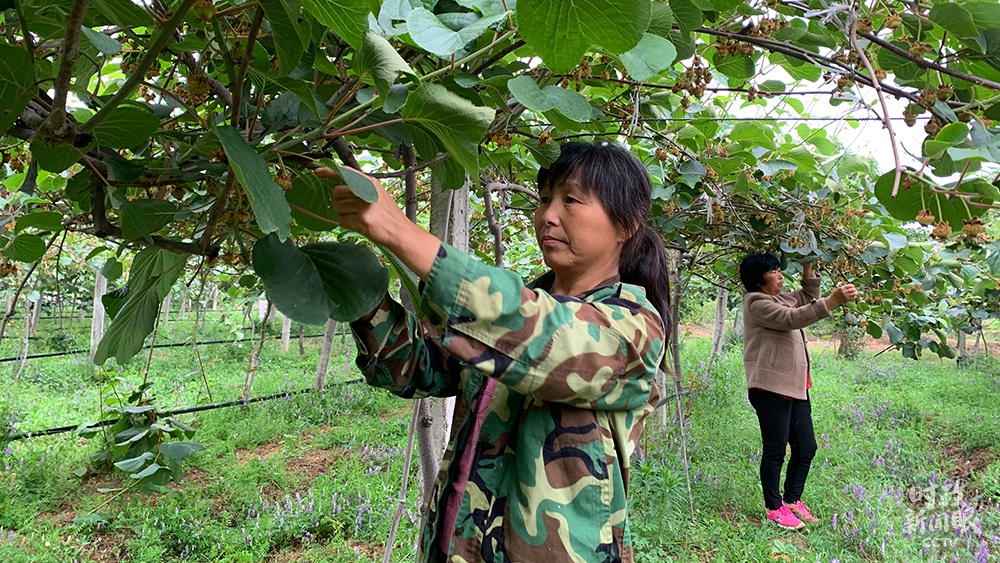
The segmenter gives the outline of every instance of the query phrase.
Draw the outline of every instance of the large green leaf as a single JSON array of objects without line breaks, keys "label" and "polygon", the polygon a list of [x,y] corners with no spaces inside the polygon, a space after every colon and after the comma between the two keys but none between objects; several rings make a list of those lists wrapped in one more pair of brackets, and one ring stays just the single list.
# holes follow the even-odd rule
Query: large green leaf
[{"label": "large green leaf", "polygon": [[943,28],[953,35],[962,38],[975,37],[979,35],[975,22],[970,12],[963,6],[955,2],[937,2],[931,8],[929,14],[929,19]]},{"label": "large green leaf", "polygon": [[583,56],[590,48],[597,46],[615,54],[623,53],[633,48],[642,37],[649,23],[651,11],[649,0],[536,0],[518,2],[516,7],[517,23],[522,36],[527,45],[536,51],[551,70],[558,73],[569,72],[580,63]]},{"label": "large green leaf", "polygon": [[316,162],[317,165],[329,168],[337,172],[343,182],[350,188],[354,195],[368,203],[375,203],[378,199],[378,192],[374,183],[368,178],[358,171],[346,166],[342,166],[332,159],[318,159]]},{"label": "large green leaf", "polygon": [[79,149],[69,144],[61,143],[54,145],[50,144],[40,136],[36,136],[36,138],[31,142],[30,147],[33,159],[37,161],[40,168],[48,172],[59,173],[64,171],[82,158],[83,154]]},{"label": "large green leaf", "polygon": [[674,21],[679,27],[681,34],[686,35],[690,35],[692,31],[701,26],[704,17],[701,9],[690,0],[670,0],[669,5],[673,15]]},{"label": "large green leaf", "polygon": [[200,443],[195,441],[175,441],[171,442],[162,442],[159,447],[160,452],[167,458],[174,461],[180,461],[187,457],[191,454],[205,450],[204,446]]},{"label": "large green leaf", "polygon": [[494,109],[478,106],[438,84],[423,84],[409,95],[407,103],[400,111],[404,122],[418,124],[433,134],[457,162],[471,175],[478,176],[478,145],[494,118]]},{"label": "large green leaf", "polygon": [[647,31],[668,39],[673,28],[673,22],[674,18],[673,13],[669,6],[661,3],[653,2],[651,5],[651,16]]},{"label": "large green leaf", "polygon": [[[879,201],[893,217],[903,220],[914,220],[919,212],[926,209],[935,217],[935,221],[947,221],[955,232],[961,230],[964,220],[968,220],[982,211],[967,205],[965,197],[949,197],[944,194],[935,192],[932,188],[939,190],[943,188],[933,186],[929,180],[915,173],[904,174],[895,199],[891,195],[895,172],[890,171],[879,178],[875,185],[875,195]],[[963,185],[961,193],[977,193],[967,191]]]},{"label": "large green leaf", "polygon": [[176,204],[166,201],[142,199],[144,200],[125,201],[119,208],[119,216],[124,237],[128,242],[142,238],[151,244],[153,240],[151,235],[173,221],[178,209]]},{"label": "large green leaf", "polygon": [[35,211],[17,219],[14,231],[15,235],[27,229],[32,228],[41,231],[57,231],[62,230],[62,214],[54,211]]},{"label": "large green leaf", "polygon": [[304,52],[304,46],[300,37],[298,26],[298,20],[300,9],[300,3],[296,0],[259,0],[270,24],[280,67],[281,74],[286,75],[296,68]]},{"label": "large green leaf", "polygon": [[230,126],[218,126],[215,130],[237,178],[250,197],[254,212],[259,228],[265,233],[277,232],[281,239],[287,238],[290,233],[291,216],[289,206],[281,188],[275,183],[267,166],[263,159],[246,141],[239,132]]},{"label": "large green leaf", "polygon": [[35,70],[32,65],[32,61],[25,49],[5,43],[0,43],[0,134],[5,133],[19,117],[29,101],[31,93],[30,89],[35,81]]},{"label": "large green leaf", "polygon": [[253,249],[253,267],[264,284],[266,293],[278,310],[295,321],[312,325],[323,325],[331,318],[342,321],[355,320],[376,306],[385,294],[388,286],[388,274],[371,251],[364,247],[348,243],[320,243],[298,248],[290,241],[281,242],[272,234],[257,241]]},{"label": "large green leaf", "polygon": [[352,60],[352,67],[362,82],[375,84],[380,96],[387,96],[392,85],[402,76],[413,76],[413,71],[407,63],[391,45],[388,41],[372,31],[367,31],[364,36],[362,45]]},{"label": "large green leaf", "polygon": [[[331,179],[321,179],[311,172],[303,172],[292,176],[292,189],[285,194],[287,200],[292,206],[291,215],[297,225],[312,231],[329,231],[336,227],[335,223],[338,218],[332,207],[332,190],[336,182]],[[295,209],[295,207],[305,210],[308,214]]]},{"label": "large green leaf", "polygon": [[83,34],[92,45],[102,54],[106,56],[115,55],[122,51],[123,47],[121,43],[104,34],[82,25],[81,30]]},{"label": "large green leaf", "polygon": [[756,67],[753,58],[746,56],[734,54],[723,55],[717,52],[713,54],[712,59],[716,70],[727,77],[739,82],[744,82],[753,77],[756,73]]},{"label": "large green leaf", "polygon": [[621,61],[632,78],[639,81],[644,81],[648,80],[662,71],[670,67],[677,54],[676,49],[670,41],[658,35],[645,33],[639,43],[632,49],[620,56]]},{"label": "large green leaf", "polygon": [[110,113],[106,119],[93,128],[93,133],[99,145],[117,149],[134,147],[146,142],[159,128],[160,120],[157,116],[147,109],[136,106],[120,106]]},{"label": "large green leaf", "polygon": [[137,254],[130,269],[128,284],[129,288],[125,300],[98,346],[94,356],[94,364],[101,365],[112,355],[119,364],[124,364],[140,351],[146,338],[153,330],[161,303],[172,285],[182,273],[186,255],[178,255],[165,250],[153,247],[148,247]]},{"label": "large green leaf", "polygon": [[146,11],[139,5],[130,0],[92,0],[91,5],[95,7],[98,11],[117,26],[129,29],[146,26],[148,27],[153,25],[152,19]]},{"label": "large green leaf", "polygon": [[553,85],[540,89],[531,77],[525,75],[521,75],[511,79],[507,83],[508,88],[517,101],[529,109],[541,113],[556,109],[565,116],[577,122],[589,121],[592,115],[592,107],[587,99],[577,92]]},{"label": "large green leaf", "polygon": [[31,234],[21,234],[14,237],[12,242],[6,237],[0,235],[0,247],[8,247],[1,253],[9,259],[27,263],[33,262],[39,259],[44,255],[46,246],[43,240],[38,236]]},{"label": "large green leaf", "polygon": [[358,48],[362,43],[363,36],[369,29],[369,15],[373,13],[378,14],[380,7],[378,0],[303,0],[303,7],[324,26],[330,29],[353,47]]},{"label": "large green leaf", "polygon": [[432,12],[422,7],[418,7],[411,10],[406,18],[408,30],[413,41],[421,48],[441,58],[448,58],[462,50],[465,46],[479,37],[489,27],[503,20],[507,17],[502,13],[480,18],[470,13],[472,20],[469,24],[455,30],[444,23]]}]

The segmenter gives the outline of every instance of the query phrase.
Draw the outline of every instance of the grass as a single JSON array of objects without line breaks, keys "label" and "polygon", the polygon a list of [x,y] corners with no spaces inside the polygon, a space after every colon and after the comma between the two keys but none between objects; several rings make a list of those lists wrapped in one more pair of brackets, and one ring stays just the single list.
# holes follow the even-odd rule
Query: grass
[{"label": "grass", "polygon": [[[813,347],[814,415],[819,447],[804,497],[822,521],[803,532],[786,532],[765,524],[757,476],[759,436],[754,415],[746,399],[739,348],[727,350],[706,374],[707,339],[688,337],[683,347],[686,422],[695,518],[691,521],[678,423],[649,427],[634,460],[631,514],[637,561],[840,561],[996,561],[1000,528],[1000,463],[994,463],[1000,437],[1000,404],[991,399],[1000,391],[1000,361],[984,359],[975,371],[935,360],[912,362],[891,354],[844,362],[824,347]],[[229,562],[286,561],[339,562],[381,560],[401,480],[411,403],[363,385],[341,384],[358,376],[352,365],[344,371],[348,343],[337,340],[327,392],[183,415],[206,450],[187,459],[181,481],[168,494],[108,493],[131,480],[120,472],[96,471],[87,461],[98,445],[71,433],[0,443],[5,450],[0,465],[0,562],[216,561]],[[133,388],[141,382],[145,358],[105,373],[95,373],[81,357],[31,360],[15,383],[16,361],[0,365],[0,377],[9,384],[0,398],[0,418],[6,431],[27,431],[99,419],[101,379],[120,376]],[[242,392],[250,345],[201,346],[204,376],[188,347],[156,350],[151,364],[157,405],[167,408],[208,403],[206,381],[214,402],[233,400]],[[267,341],[254,387],[255,396],[311,387],[319,343],[312,339],[301,357],[296,348],[282,354],[276,341]],[[410,487],[392,561],[412,561],[417,522],[415,486]],[[109,515],[106,523],[74,524],[75,517],[96,512]],[[161,335],[163,342],[191,332],[179,325],[174,335]],[[10,338],[0,348],[9,352]]]}]

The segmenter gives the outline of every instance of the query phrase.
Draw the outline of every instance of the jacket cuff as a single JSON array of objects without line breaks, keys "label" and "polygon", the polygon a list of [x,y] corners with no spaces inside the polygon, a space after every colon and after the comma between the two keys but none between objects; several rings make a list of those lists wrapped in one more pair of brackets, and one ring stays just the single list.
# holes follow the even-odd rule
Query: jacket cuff
[{"label": "jacket cuff", "polygon": [[456,310],[459,291],[468,274],[469,269],[473,263],[473,259],[465,253],[445,243],[441,243],[426,282],[422,286],[422,298],[420,306],[420,316],[424,317],[435,327],[442,329],[446,328],[448,321]]}]

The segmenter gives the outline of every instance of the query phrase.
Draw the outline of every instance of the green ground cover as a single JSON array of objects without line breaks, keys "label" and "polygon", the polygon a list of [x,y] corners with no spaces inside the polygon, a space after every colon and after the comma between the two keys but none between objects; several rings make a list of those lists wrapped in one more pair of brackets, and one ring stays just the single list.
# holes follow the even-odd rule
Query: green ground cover
[{"label": "green ground cover", "polygon": [[[687,430],[695,519],[691,522],[677,423],[650,427],[634,460],[631,516],[638,561],[995,561],[1000,550],[1000,464],[993,461],[1000,445],[1000,363],[983,359],[976,369],[956,369],[954,362],[906,361],[891,353],[844,362],[825,347],[814,346],[814,414],[819,447],[805,497],[822,521],[797,534],[765,525],[756,474],[758,440],[755,417],[745,397],[738,344],[726,351],[706,374],[708,339],[689,337],[684,342]],[[182,416],[206,449],[186,459],[182,481],[165,494],[101,492],[120,488],[131,479],[120,472],[107,472],[86,463],[99,445],[71,433],[0,443],[0,562],[300,561],[331,562],[381,560],[400,485],[411,404],[360,384],[341,384],[359,376],[352,366],[344,371],[347,343],[337,339],[327,391]],[[145,355],[123,368],[94,373],[82,356],[31,359],[16,382],[17,361],[0,364],[0,378],[7,383],[0,397],[0,421],[5,434],[99,420],[101,381],[116,377],[132,388],[142,382]],[[209,403],[206,382],[214,403],[238,398],[244,384],[250,344],[201,346],[203,373],[189,347],[156,350],[151,361],[156,404],[166,409]],[[286,354],[273,339],[266,342],[253,392],[257,396],[309,388],[314,375],[319,339],[311,339],[300,356],[296,342]],[[417,522],[415,487],[410,489],[392,560],[410,561]],[[73,523],[78,516],[106,514],[101,522]],[[176,340],[191,329],[178,326],[174,335],[160,334],[161,341]],[[7,338],[0,350],[16,349]]]}]

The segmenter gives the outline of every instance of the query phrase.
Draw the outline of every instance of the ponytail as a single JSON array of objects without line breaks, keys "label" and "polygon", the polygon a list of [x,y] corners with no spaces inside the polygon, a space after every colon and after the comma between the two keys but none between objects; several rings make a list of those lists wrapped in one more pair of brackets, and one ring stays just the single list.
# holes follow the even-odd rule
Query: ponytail
[{"label": "ponytail", "polygon": [[670,300],[670,288],[665,248],[659,235],[650,227],[643,225],[637,231],[624,245],[620,254],[619,273],[622,282],[638,285],[645,289],[647,298],[660,315],[664,328],[664,343],[669,343],[671,339],[669,314]]}]

